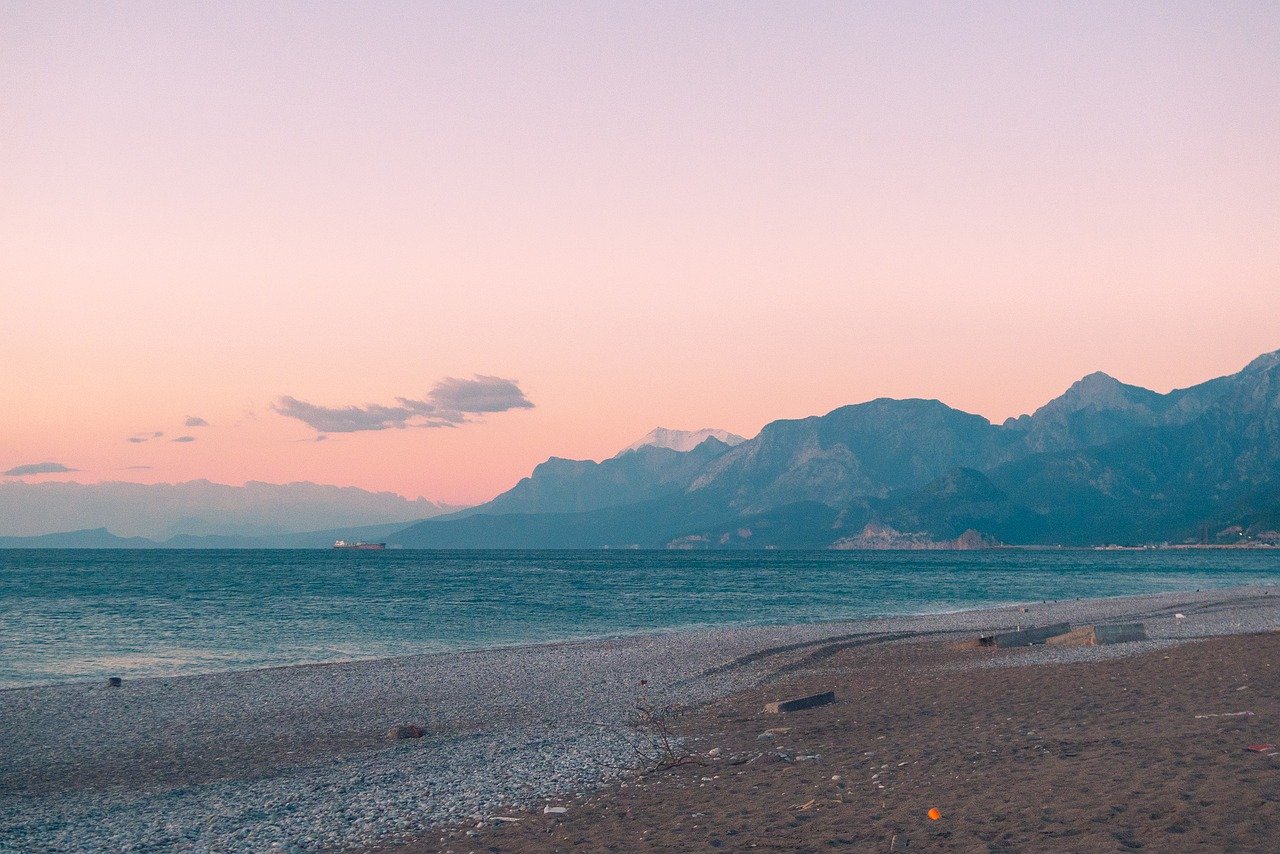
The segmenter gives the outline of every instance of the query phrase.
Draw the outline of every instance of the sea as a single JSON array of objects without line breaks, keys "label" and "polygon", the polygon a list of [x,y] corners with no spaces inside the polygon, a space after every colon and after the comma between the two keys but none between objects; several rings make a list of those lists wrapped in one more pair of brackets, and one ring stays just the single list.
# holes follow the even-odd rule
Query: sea
[{"label": "sea", "polygon": [[1021,603],[1280,583],[1280,550],[809,551],[605,551],[53,550],[0,550],[0,688],[122,677],[168,676],[711,627],[815,622],[878,616],[937,613]]}]

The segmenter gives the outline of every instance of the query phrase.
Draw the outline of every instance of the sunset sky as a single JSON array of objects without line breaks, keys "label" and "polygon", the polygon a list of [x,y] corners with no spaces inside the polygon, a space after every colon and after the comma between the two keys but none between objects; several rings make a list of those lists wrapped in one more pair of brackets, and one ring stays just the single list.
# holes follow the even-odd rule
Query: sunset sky
[{"label": "sunset sky", "polygon": [[1162,392],[1234,371],[1280,342],[1280,3],[1250,3],[164,3],[9,3],[0,14],[0,366],[0,470],[49,461],[76,471],[28,479],[335,483],[459,503],[492,498],[548,456],[607,457],[654,427],[720,427],[751,437],[766,423],[882,396],[935,398],[997,421],[1033,410],[1094,369]]}]

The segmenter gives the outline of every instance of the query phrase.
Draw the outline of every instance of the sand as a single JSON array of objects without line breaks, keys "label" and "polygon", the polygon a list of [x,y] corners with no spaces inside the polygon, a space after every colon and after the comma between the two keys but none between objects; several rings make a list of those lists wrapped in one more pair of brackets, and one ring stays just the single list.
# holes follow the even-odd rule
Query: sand
[{"label": "sand", "polygon": [[[410,845],[409,850],[555,850],[580,841],[584,850],[807,848],[955,847],[965,850],[1111,850],[1164,832],[1184,843],[1247,849],[1274,826],[1275,758],[1244,752],[1238,741],[1276,740],[1276,684],[1266,664],[1275,654],[1275,636],[1193,642],[1201,638],[1280,629],[1280,598],[1272,588],[1240,588],[837,624],[709,630],[477,652],[129,682],[117,690],[96,683],[1,691],[0,850],[334,850]],[[1152,641],[1115,647],[991,651],[953,648],[983,630],[1053,621],[1145,620]],[[634,733],[627,726],[638,698],[684,707],[672,720],[692,751],[721,750],[702,764],[635,779]],[[762,702],[819,688],[837,690],[838,704],[766,721]],[[392,744],[384,733],[399,723],[424,723],[429,737]],[[1197,719],[1194,714],[1232,712],[1242,703],[1252,717]],[[793,729],[763,742],[757,735],[771,724]],[[543,816],[546,803],[564,803],[564,817]],[[930,805],[943,811],[942,821],[920,823]],[[1119,804],[1109,823],[1090,823]],[[520,817],[495,828],[494,816]]]},{"label": "sand", "polygon": [[[696,764],[653,774],[564,805],[565,815],[505,813],[522,821],[439,835],[398,851],[774,851],[1273,851],[1280,836],[1280,754],[1249,752],[1246,746],[1280,741],[1280,632],[1206,640],[1110,661],[1069,664],[1028,664],[1022,651],[957,650],[939,642],[841,650],[798,671],[676,720]],[[838,703],[780,717],[760,711],[767,700],[834,690]],[[994,657],[1018,666],[973,668],[973,662]]]}]

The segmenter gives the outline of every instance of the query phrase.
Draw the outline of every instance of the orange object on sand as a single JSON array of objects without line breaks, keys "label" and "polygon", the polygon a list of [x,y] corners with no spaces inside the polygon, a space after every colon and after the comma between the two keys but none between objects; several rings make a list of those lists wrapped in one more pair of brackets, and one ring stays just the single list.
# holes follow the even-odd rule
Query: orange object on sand
[{"label": "orange object on sand", "polygon": [[940,819],[941,815],[940,811],[936,808],[931,808],[927,814],[928,818],[935,821]]}]

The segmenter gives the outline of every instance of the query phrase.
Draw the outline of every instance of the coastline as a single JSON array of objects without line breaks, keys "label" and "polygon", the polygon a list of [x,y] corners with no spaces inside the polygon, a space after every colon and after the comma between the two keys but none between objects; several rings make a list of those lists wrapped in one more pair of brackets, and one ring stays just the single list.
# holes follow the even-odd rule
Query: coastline
[{"label": "coastline", "polygon": [[[418,838],[427,827],[455,825],[507,805],[531,805],[567,795],[586,795],[634,765],[626,724],[645,678],[649,695],[658,702],[697,708],[754,688],[820,650],[967,638],[980,631],[1054,622],[1143,621],[1152,640],[1120,647],[1020,650],[1021,663],[1101,660],[1209,637],[1280,629],[1280,589],[1252,586],[840,622],[659,632],[605,639],[132,681],[117,689],[83,682],[0,691],[0,717],[10,724],[0,752],[0,811],[10,817],[0,849],[117,850],[133,845],[194,850],[334,849]],[[385,737],[389,726],[424,723],[428,737],[393,744]]]},{"label": "coastline", "polygon": [[[1076,550],[1052,552],[709,552],[688,554],[613,552],[405,554],[358,561],[304,552],[287,553],[80,554],[0,561],[0,585],[7,592],[0,606],[0,644],[8,653],[0,663],[0,685],[15,687],[119,676],[125,681],[409,655],[692,629],[838,621],[1004,605],[1018,602],[1198,589],[1280,581],[1274,555],[1255,551],[1109,553]],[[69,595],[95,604],[86,612],[67,611],[56,604]]]}]

